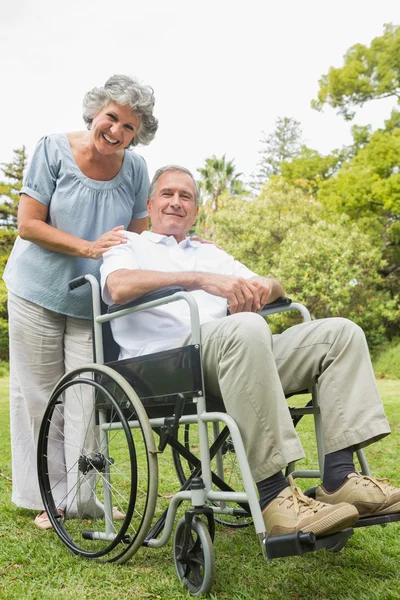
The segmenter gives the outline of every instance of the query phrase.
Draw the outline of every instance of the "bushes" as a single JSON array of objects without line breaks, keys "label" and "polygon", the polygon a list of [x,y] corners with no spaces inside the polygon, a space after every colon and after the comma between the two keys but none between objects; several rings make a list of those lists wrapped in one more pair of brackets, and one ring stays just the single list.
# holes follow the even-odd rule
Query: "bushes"
[{"label": "bushes", "polygon": [[0,361],[8,361],[8,324],[7,301],[7,291],[4,282],[1,278],[3,274],[6,263],[17,235],[16,231],[5,229],[0,229]]},{"label": "bushes", "polygon": [[400,337],[388,345],[378,351],[375,355],[373,362],[375,374],[378,378],[386,377],[392,379],[400,379]]}]

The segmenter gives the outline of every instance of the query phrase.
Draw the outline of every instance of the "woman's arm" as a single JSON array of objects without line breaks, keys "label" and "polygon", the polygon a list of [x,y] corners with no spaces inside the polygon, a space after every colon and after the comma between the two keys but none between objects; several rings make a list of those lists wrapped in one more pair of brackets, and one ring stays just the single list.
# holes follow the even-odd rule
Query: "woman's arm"
[{"label": "woman's arm", "polygon": [[122,231],[124,226],[117,227],[110,231],[105,233],[97,241],[88,241],[74,236],[58,229],[46,223],[48,212],[48,207],[26,194],[22,194],[20,199],[18,213],[18,233],[22,239],[28,240],[40,246],[49,250],[73,256],[96,259],[100,258],[110,247],[125,243],[125,237]]}]

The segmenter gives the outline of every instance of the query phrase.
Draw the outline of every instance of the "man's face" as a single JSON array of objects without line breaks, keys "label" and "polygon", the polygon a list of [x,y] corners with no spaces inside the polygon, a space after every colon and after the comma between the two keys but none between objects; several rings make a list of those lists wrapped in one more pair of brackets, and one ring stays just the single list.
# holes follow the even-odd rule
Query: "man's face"
[{"label": "man's face", "polygon": [[195,186],[190,176],[183,172],[177,171],[168,171],[160,176],[157,182],[153,199],[147,201],[147,207],[152,225],[152,231],[162,235],[173,235],[176,239],[178,243],[184,239],[187,233],[196,220],[198,209],[195,199]]}]

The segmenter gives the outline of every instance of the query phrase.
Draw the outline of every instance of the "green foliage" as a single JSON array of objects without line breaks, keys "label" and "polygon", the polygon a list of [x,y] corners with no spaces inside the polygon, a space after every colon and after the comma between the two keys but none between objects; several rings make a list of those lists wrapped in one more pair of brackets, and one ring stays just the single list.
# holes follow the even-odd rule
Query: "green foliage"
[{"label": "green foliage", "polygon": [[5,284],[2,277],[6,263],[17,235],[16,231],[9,229],[0,229],[0,361],[8,361],[8,324],[7,301],[7,292]]},{"label": "green foliage", "polygon": [[0,320],[0,361],[8,361],[9,357],[9,349],[8,326],[8,320],[1,317]]},{"label": "green foliage", "polygon": [[212,157],[205,160],[205,167],[197,169],[201,177],[199,184],[202,191],[206,206],[208,211],[218,211],[219,197],[226,191],[235,196],[243,194],[245,190],[243,182],[239,179],[242,173],[236,173],[235,169],[234,160],[226,161],[226,154],[219,158],[214,155]]},{"label": "green foliage", "polygon": [[400,277],[400,175],[399,168],[400,146],[400,129],[392,126],[399,117],[398,113],[392,113],[391,121],[386,122],[386,128],[375,131],[364,146],[360,148],[351,160],[344,163],[335,176],[321,183],[316,197],[332,212],[345,213],[351,217],[365,233],[369,234],[373,242],[382,249],[385,264],[380,272],[388,279],[386,283],[394,292],[399,289]]},{"label": "green foliage", "polygon": [[350,120],[355,116],[354,107],[361,106],[368,100],[395,96],[400,103],[400,28],[389,24],[384,27],[384,34],[373,39],[369,47],[361,44],[356,44],[347,51],[344,57],[344,65],[340,68],[331,67],[327,74],[323,75],[319,81],[318,99],[311,102],[314,109],[320,110],[326,104],[338,109],[345,119]]},{"label": "green foliage", "polygon": [[298,155],[290,161],[285,161],[281,163],[281,172],[284,180],[311,193],[316,193],[321,183],[332,176],[340,167],[345,157],[345,152],[336,150],[325,157],[318,152],[303,145]]},{"label": "green foliage", "polygon": [[0,182],[0,226],[15,229],[17,226],[17,214],[19,198],[18,192],[22,187],[24,170],[27,162],[27,158],[25,146],[23,146],[19,149],[14,150],[14,157],[12,163],[3,163],[1,169],[6,178],[6,182]]},{"label": "green foliage", "polygon": [[[18,202],[19,204],[19,191],[22,187],[24,171],[27,163],[27,156],[25,146],[14,150],[14,157],[11,163],[3,163],[1,169],[6,179],[5,183],[0,181],[0,278],[2,277],[4,270],[7,261],[16,237]],[[7,301],[7,291],[4,282],[0,279],[0,361],[8,361],[8,324]]]},{"label": "green foliage", "polygon": [[277,175],[281,173],[281,165],[282,161],[289,161],[300,153],[301,145],[302,133],[299,121],[292,118],[286,117],[279,117],[275,123],[275,127],[272,133],[268,135],[262,132],[263,137],[260,141],[263,146],[259,153],[261,157],[257,167],[256,173],[252,176],[251,187],[256,190],[260,189],[272,175]]},{"label": "green foliage", "polygon": [[397,338],[376,353],[373,362],[374,370],[377,377],[386,377],[392,379],[400,379],[400,339]]},{"label": "green foliage", "polygon": [[9,376],[9,363],[6,361],[0,361],[0,378],[7,377]]},{"label": "green foliage", "polygon": [[[222,204],[218,213],[209,216],[198,224],[197,233],[214,240],[256,273],[277,277],[283,284],[287,295],[307,306],[315,318],[342,316],[350,318],[363,327],[371,344],[376,345],[386,338],[387,328],[400,326],[400,318],[397,308],[398,298],[393,298],[384,286],[380,271],[386,266],[378,246],[346,215],[327,215],[325,208],[311,196],[289,185],[280,178],[276,178],[263,188],[262,194],[252,202],[234,198]],[[291,318],[286,316],[278,318],[277,329],[287,325]]]}]

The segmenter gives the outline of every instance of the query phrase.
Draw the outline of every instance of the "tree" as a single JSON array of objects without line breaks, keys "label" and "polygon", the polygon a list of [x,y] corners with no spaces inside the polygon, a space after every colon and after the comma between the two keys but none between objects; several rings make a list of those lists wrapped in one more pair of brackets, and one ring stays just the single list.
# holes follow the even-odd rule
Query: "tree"
[{"label": "tree", "polygon": [[[26,148],[23,146],[19,149],[14,150],[14,156],[11,163],[2,164],[1,169],[6,179],[6,182],[0,182],[0,277],[2,277],[3,272],[17,234],[16,230],[17,226],[17,214],[19,198],[18,191],[22,188],[23,176],[27,161]],[[8,360],[8,324],[7,301],[7,291],[4,282],[0,279],[0,361],[4,361]]]},{"label": "tree", "polygon": [[240,179],[241,173],[236,173],[235,170],[234,160],[226,161],[226,154],[219,158],[214,155],[212,157],[205,160],[205,167],[197,169],[201,176],[199,184],[204,195],[206,212],[217,211],[219,204],[219,200],[222,194],[227,191],[234,196],[242,195],[245,191],[244,183]]},{"label": "tree", "polygon": [[[397,309],[399,298],[384,287],[381,270],[386,264],[379,246],[347,216],[334,213],[330,214],[313,196],[289,185],[280,178],[275,178],[265,185],[259,197],[247,202],[239,198],[224,203],[219,211],[209,216],[207,235],[256,273],[273,276],[282,281],[287,295],[307,305],[315,319],[330,316],[342,316],[350,318],[363,327],[370,342],[375,345],[384,340],[391,328],[398,329],[400,325],[400,315]],[[276,317],[278,330],[294,321],[291,315]],[[196,232],[202,234],[201,228]]]},{"label": "tree", "polygon": [[301,188],[310,193],[316,193],[321,183],[332,176],[341,166],[345,157],[345,151],[334,150],[331,154],[324,156],[317,151],[303,146],[297,157],[294,158],[290,161],[283,161],[281,164],[281,171],[283,179],[289,183]]},{"label": "tree", "polygon": [[15,230],[4,228],[0,228],[0,361],[8,361],[9,356],[8,353],[8,323],[7,300],[7,290],[4,282],[1,278],[6,264],[17,234]]},{"label": "tree", "polygon": [[396,97],[400,104],[400,28],[387,23],[384,28],[384,34],[373,39],[369,47],[361,44],[356,44],[347,51],[344,57],[344,65],[340,68],[331,67],[327,74],[323,75],[319,81],[318,99],[312,101],[312,107],[320,111],[326,103],[334,108],[339,108],[338,112],[347,120],[353,119],[355,113],[354,108],[362,105],[369,100],[390,97]]},{"label": "tree", "polygon": [[[327,180],[340,170],[346,162],[348,162],[353,158],[368,144],[371,134],[371,126],[352,126],[353,143],[340,149],[333,150],[329,155],[323,155],[318,152],[303,145],[297,155],[290,160],[281,162],[280,167],[281,175],[285,181],[310,193],[316,194],[322,183]],[[393,115],[396,123],[398,122]]]},{"label": "tree", "polygon": [[302,133],[300,123],[293,118],[285,117],[276,119],[274,131],[268,135],[262,132],[263,137],[260,141],[263,146],[259,153],[261,157],[257,167],[257,171],[253,176],[250,184],[253,189],[258,190],[271,176],[280,174],[280,166],[283,161],[288,161],[299,154],[301,147]]},{"label": "tree", "polygon": [[27,158],[25,146],[23,146],[19,149],[14,150],[14,157],[11,163],[3,163],[1,168],[6,178],[7,182],[0,182],[0,226],[13,229],[17,228],[17,216],[19,197],[19,191],[22,187],[24,171],[27,163]]},{"label": "tree", "polygon": [[380,268],[380,272],[387,279],[386,285],[392,287],[394,295],[400,287],[400,142],[399,113],[393,112],[384,129],[380,129],[370,135],[368,143],[361,147],[350,161],[346,161],[334,177],[320,184],[317,197],[330,211],[347,214],[351,219],[357,222],[360,229],[370,235],[375,244],[381,248],[385,259],[385,265]]}]

